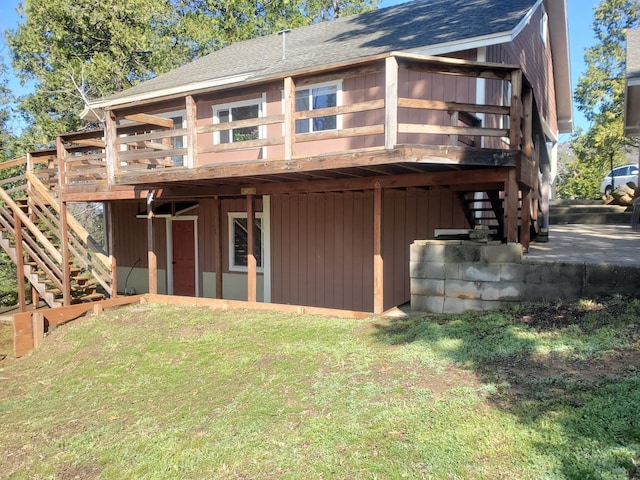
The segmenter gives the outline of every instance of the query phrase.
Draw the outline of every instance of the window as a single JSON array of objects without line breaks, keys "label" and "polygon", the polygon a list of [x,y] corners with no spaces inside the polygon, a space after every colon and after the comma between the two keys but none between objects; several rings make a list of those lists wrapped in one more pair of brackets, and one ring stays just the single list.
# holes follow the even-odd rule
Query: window
[{"label": "window", "polygon": [[[247,219],[246,213],[241,213],[229,213],[229,271],[247,271],[248,263]],[[262,271],[263,265],[263,251],[264,247],[262,235],[262,213],[256,213],[254,235],[254,250],[256,254],[257,271]]]},{"label": "window", "polygon": [[[510,106],[511,102],[512,89],[511,88],[511,82],[504,80],[502,81],[500,105],[503,106]],[[510,129],[510,118],[509,114],[507,114],[500,116],[500,123],[499,128],[504,129]]]},{"label": "window", "polygon": [[[185,140],[184,136],[176,136],[171,137],[172,149],[180,149],[184,148]],[[172,122],[173,120],[174,129],[180,129],[184,128],[183,120],[183,116],[177,116],[175,117],[171,117]],[[184,166],[184,155],[176,155],[171,157],[174,162],[175,166]]]},{"label": "window", "polygon": [[[324,108],[335,107],[339,105],[340,85],[336,83],[331,84],[312,86],[306,88],[296,90],[296,111],[310,111]],[[307,119],[301,119],[296,121],[296,133],[306,133],[327,130],[334,130],[339,128],[339,119],[337,115],[325,116]]]},{"label": "window", "polygon": [[[220,106],[215,106],[215,114],[214,123],[223,123],[244,120],[259,118],[261,114],[260,100],[251,100],[250,101],[242,102]],[[217,144],[223,144],[253,140],[261,138],[260,126],[250,126],[246,127],[236,128],[215,132],[214,141]]]}]

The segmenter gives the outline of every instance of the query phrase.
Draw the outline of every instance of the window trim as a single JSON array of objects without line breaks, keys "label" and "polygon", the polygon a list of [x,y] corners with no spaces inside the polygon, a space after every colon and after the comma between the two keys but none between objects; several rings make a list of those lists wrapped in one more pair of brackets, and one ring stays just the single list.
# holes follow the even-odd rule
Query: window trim
[{"label": "window trim", "polygon": [[[258,106],[258,118],[264,117],[266,112],[266,102],[265,93],[262,96],[251,99],[212,105],[213,124],[220,124],[219,111],[224,110],[230,110],[233,108],[256,105]],[[213,132],[213,145],[224,145],[220,141],[220,131]],[[264,139],[266,133],[264,124],[258,127],[258,139]],[[229,136],[230,141],[227,143],[239,143],[233,141],[233,136],[231,133]]]},{"label": "window trim", "polygon": [[[343,102],[343,80],[339,78],[339,80],[317,83],[306,85],[302,85],[298,88],[297,86],[294,96],[294,106],[297,96],[297,92],[303,90],[309,90],[310,94],[310,106],[313,107],[313,101],[312,89],[334,86],[336,87],[336,107],[342,106]],[[302,135],[326,131],[338,131],[342,129],[342,115],[336,113],[336,128],[332,129],[313,131],[312,124],[313,118],[297,120],[298,121],[306,120],[309,124],[309,131],[305,132],[296,132],[296,135]],[[315,109],[311,108],[308,110],[299,110],[302,111],[312,111]],[[295,111],[298,112],[297,108]]]},{"label": "window trim", "polygon": [[548,29],[548,15],[545,8],[544,9],[544,5],[541,5],[541,9],[540,30],[540,35],[542,39],[542,41],[545,46],[547,45]]},{"label": "window trim", "polygon": [[[235,259],[234,250],[235,246],[234,235],[234,220],[240,218],[247,218],[247,212],[228,212],[228,266],[229,272],[248,272],[248,266],[235,265]],[[261,220],[261,250],[262,266],[257,266],[257,273],[264,273],[265,259],[265,220],[263,212],[255,212],[255,218]]]}]

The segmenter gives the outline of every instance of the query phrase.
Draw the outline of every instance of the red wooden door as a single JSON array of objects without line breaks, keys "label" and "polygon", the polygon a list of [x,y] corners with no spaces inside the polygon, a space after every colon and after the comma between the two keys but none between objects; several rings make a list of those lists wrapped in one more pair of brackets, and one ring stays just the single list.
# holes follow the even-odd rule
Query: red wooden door
[{"label": "red wooden door", "polygon": [[195,222],[190,220],[186,221],[172,221],[172,241],[173,263],[173,291],[174,295],[195,296],[196,292],[196,279],[195,274],[196,270],[195,259],[195,237],[194,226]]}]

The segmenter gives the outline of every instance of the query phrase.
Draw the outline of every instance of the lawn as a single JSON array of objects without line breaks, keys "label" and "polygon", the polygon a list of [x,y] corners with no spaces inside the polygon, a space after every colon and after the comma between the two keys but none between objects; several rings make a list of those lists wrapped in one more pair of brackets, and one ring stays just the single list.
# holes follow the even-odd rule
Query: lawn
[{"label": "lawn", "polygon": [[147,304],[115,309],[62,326],[47,336],[42,347],[25,358],[0,363],[0,478],[23,479],[281,479],[625,479],[640,478],[640,300],[616,297],[605,301],[523,306],[515,310],[450,316],[431,316],[391,320],[350,320],[249,311],[218,311]]}]

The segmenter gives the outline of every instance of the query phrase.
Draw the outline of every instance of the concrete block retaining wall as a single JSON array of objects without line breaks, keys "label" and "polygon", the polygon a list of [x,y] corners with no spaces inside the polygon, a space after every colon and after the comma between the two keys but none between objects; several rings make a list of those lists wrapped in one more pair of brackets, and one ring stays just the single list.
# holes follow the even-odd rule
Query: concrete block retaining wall
[{"label": "concrete block retaining wall", "polygon": [[418,240],[413,243],[410,250],[411,310],[441,313],[457,313],[468,310],[491,310],[503,304],[544,300],[573,300],[585,296],[619,293],[636,293],[640,282],[640,269],[632,267],[570,263],[534,263],[524,259],[521,245],[506,245],[499,242],[482,243],[462,240]]}]

